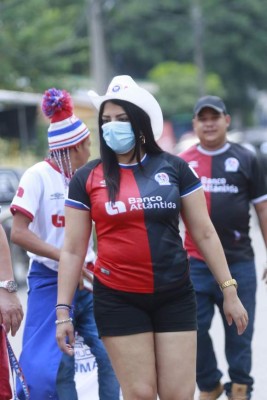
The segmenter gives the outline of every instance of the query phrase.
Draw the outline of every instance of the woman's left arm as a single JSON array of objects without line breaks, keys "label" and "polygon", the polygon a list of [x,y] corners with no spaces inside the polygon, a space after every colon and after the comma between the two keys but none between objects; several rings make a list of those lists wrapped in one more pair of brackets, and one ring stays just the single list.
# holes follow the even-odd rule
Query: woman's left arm
[{"label": "woman's left arm", "polygon": [[[203,190],[202,188],[181,199],[181,214],[186,227],[195,244],[202,254],[211,272],[218,283],[220,285],[227,281],[231,280],[232,278],[220,240],[209,216]],[[232,285],[223,289],[224,301],[224,311],[228,324],[231,325],[233,320],[237,326],[238,334],[242,334],[246,328],[248,319],[247,313],[237,295],[236,287]]]}]

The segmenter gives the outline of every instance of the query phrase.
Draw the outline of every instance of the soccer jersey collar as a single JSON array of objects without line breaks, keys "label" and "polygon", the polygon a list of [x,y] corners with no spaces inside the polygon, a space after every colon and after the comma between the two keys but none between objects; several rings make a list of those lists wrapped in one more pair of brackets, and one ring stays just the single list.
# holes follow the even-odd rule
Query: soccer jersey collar
[{"label": "soccer jersey collar", "polygon": [[203,154],[212,156],[221,154],[225,152],[230,148],[231,144],[228,142],[226,142],[220,149],[214,150],[209,150],[205,149],[199,144],[196,146],[199,152]]},{"label": "soccer jersey collar", "polygon": [[[138,167],[138,163],[137,162],[132,164],[127,164],[119,163],[119,165],[121,168],[132,169],[136,167],[137,165]],[[145,164],[144,163],[147,158],[147,154],[146,154],[142,157],[141,162],[141,164]]]},{"label": "soccer jersey collar", "polygon": [[[60,169],[59,168],[56,164],[52,163],[50,159],[49,158],[45,158],[44,161],[45,161],[55,170],[60,173],[61,173]],[[65,173],[66,178],[70,178],[66,175]]]}]

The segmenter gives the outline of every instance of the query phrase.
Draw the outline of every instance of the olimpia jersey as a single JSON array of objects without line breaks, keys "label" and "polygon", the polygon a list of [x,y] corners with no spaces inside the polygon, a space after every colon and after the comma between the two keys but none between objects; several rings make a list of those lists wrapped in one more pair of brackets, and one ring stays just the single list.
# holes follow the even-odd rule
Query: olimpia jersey
[{"label": "olimpia jersey", "polygon": [[109,200],[101,162],[90,162],[76,172],[70,183],[69,196],[65,204],[80,210],[89,210],[96,227],[98,255],[94,270],[95,276],[105,285],[115,289],[131,292],[150,293],[159,290],[167,289],[170,285],[182,285],[188,274],[187,254],[184,248],[179,232],[179,222],[180,198],[188,195],[201,187],[201,183],[187,163],[175,156],[165,153],[154,155],[146,155],[142,161],[143,169],[136,165],[120,165],[120,190],[115,203],[111,204]]},{"label": "olimpia jersey", "polygon": [[[250,203],[255,204],[267,200],[267,193],[265,181],[264,172],[260,167],[255,154],[251,151],[235,143],[228,142],[221,149],[214,151],[208,151],[204,149],[199,145],[195,145],[179,155],[192,166],[201,179],[206,198],[209,214],[222,243],[228,263],[232,263],[253,258],[253,251],[249,234],[250,210]],[[199,259],[203,258],[186,231],[185,242],[185,246],[190,255]]]},{"label": "olimpia jersey", "polygon": [[[62,247],[64,239],[64,230],[65,224],[64,207],[65,199],[67,195],[68,188],[65,187],[64,181],[60,171],[46,160],[38,163],[26,170],[20,181],[18,189],[14,197],[10,208],[12,213],[18,211],[27,216],[32,221],[28,228],[33,231],[36,235],[44,241],[58,248]],[[46,265],[50,269],[57,271],[58,267],[58,262],[54,260],[28,252],[27,253],[31,261],[35,260]],[[93,240],[91,237],[86,261],[94,261],[95,255],[93,248]]]}]

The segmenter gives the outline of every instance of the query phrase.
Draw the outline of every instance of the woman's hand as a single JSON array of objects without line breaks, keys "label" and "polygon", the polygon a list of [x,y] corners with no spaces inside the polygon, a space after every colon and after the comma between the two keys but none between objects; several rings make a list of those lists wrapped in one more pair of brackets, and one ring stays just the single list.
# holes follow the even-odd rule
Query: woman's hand
[{"label": "woman's hand", "polygon": [[[58,345],[62,352],[64,352],[69,355],[74,355],[74,348],[75,340],[74,327],[71,320],[69,320],[69,315],[65,315],[68,313],[60,313],[58,317],[56,331],[56,338]],[[60,322],[60,321],[64,321],[65,322]]]},{"label": "woman's hand", "polygon": [[224,301],[223,306],[224,312],[228,325],[232,325],[233,320],[236,325],[239,336],[244,332],[247,326],[248,322],[248,315],[246,310],[242,304],[237,294],[236,288],[233,286],[223,289]]}]

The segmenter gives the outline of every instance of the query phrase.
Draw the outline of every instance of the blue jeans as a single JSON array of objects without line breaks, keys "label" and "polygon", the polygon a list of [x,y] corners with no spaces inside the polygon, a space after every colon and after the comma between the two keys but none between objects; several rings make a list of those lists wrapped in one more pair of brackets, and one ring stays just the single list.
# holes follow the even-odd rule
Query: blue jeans
[{"label": "blue jeans", "polygon": [[239,336],[234,323],[229,327],[223,312],[223,295],[216,281],[207,266],[203,261],[193,258],[190,259],[191,271],[191,278],[195,288],[197,299],[198,325],[197,368],[197,382],[198,386],[201,391],[210,391],[214,389],[222,377],[222,372],[218,369],[216,357],[209,332],[214,314],[216,304],[222,317],[225,334],[225,354],[228,365],[228,371],[231,382],[225,383],[225,390],[228,395],[230,392],[232,383],[244,384],[248,385],[248,399],[253,388],[253,379],[250,375],[252,360],[252,349],[251,349],[254,326],[256,298],[256,273],[254,260],[240,262],[229,265],[232,276],[238,281],[238,295],[248,313],[249,321],[247,328],[243,334]]},{"label": "blue jeans", "polygon": [[[75,330],[78,334],[84,338],[84,342],[89,346],[92,353],[95,356],[98,367],[98,374],[99,396],[99,400],[119,400],[120,394],[120,387],[101,339],[99,339],[94,317],[93,312],[93,294],[86,290],[78,291],[76,293],[74,301],[75,306],[74,317],[73,321]],[[78,400],[74,379],[75,366],[74,365],[74,358],[64,354],[58,371],[57,382],[57,392],[60,400]]]}]

